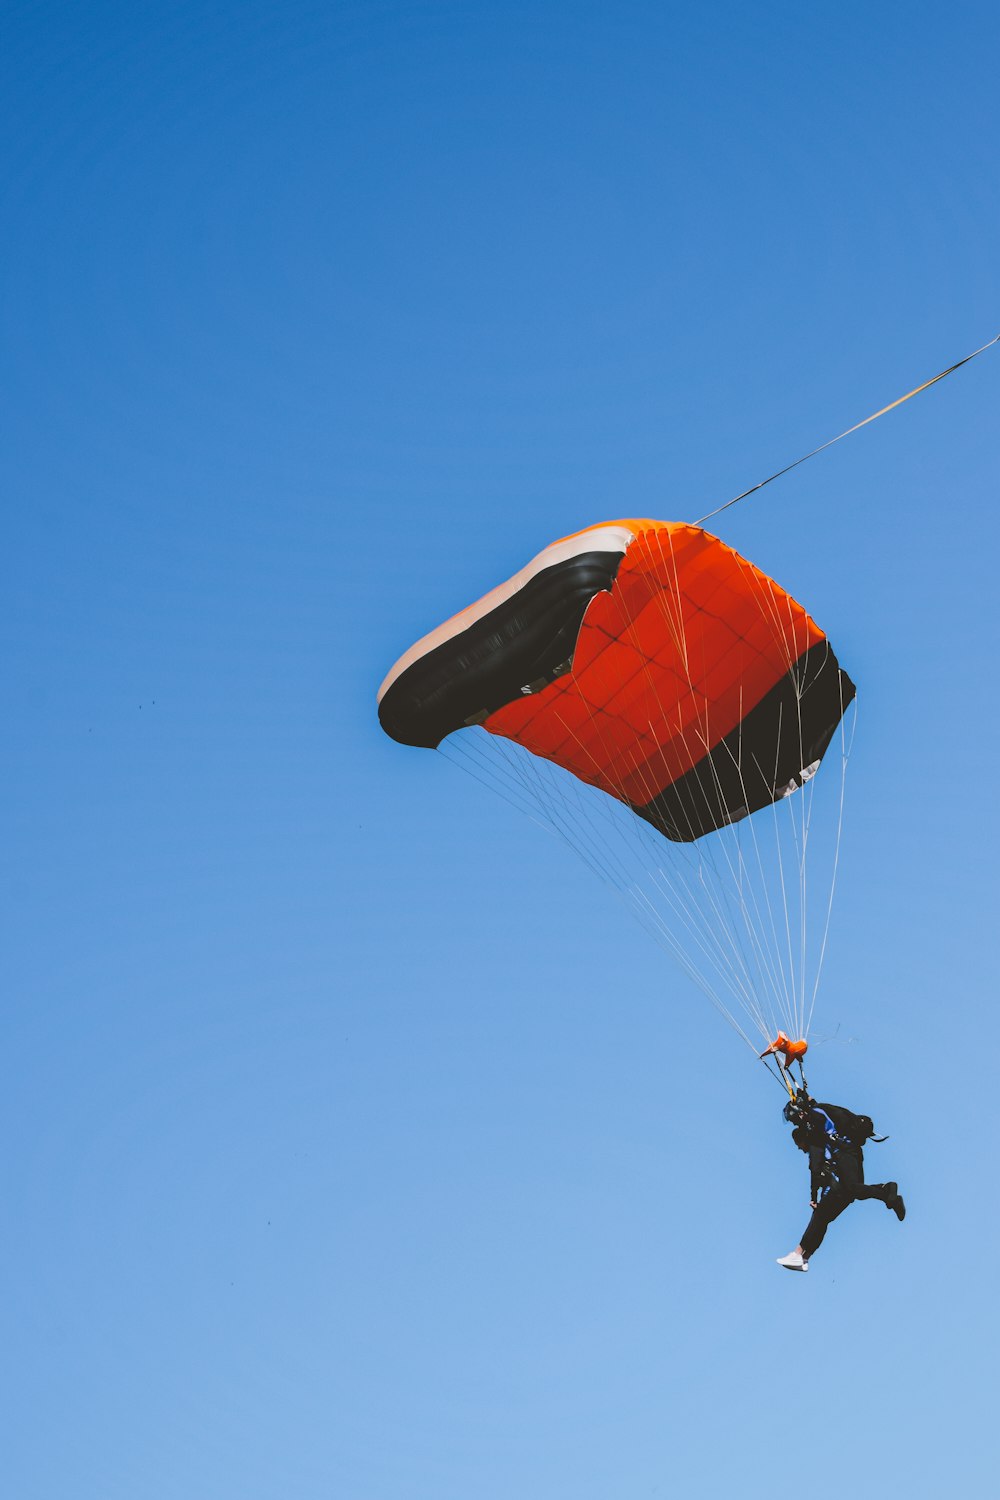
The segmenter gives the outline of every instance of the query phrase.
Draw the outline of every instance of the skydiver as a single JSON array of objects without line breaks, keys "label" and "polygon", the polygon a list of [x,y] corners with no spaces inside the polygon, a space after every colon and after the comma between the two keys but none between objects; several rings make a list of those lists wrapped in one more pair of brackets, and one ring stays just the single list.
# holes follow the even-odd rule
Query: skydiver
[{"label": "skydiver", "polygon": [[807,1272],[810,1256],[819,1248],[830,1224],[856,1199],[878,1199],[902,1221],[907,1211],[896,1182],[868,1185],[864,1183],[863,1143],[874,1138],[872,1121],[838,1106],[816,1103],[802,1088],[784,1107],[783,1117],[793,1125],[792,1140],[809,1157],[812,1216],[798,1246],[776,1262],[790,1270]]}]

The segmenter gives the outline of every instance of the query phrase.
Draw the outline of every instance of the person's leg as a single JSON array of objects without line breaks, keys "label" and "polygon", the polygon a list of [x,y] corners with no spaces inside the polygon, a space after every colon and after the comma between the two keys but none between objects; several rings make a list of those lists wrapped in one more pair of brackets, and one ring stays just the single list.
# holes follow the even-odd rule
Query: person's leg
[{"label": "person's leg", "polygon": [[895,1181],[881,1184],[864,1185],[854,1191],[857,1198],[874,1199],[882,1201],[889,1210],[895,1213],[900,1222],[905,1218],[906,1210],[904,1201],[898,1190],[898,1185]]},{"label": "person's leg", "polygon": [[808,1261],[822,1243],[829,1225],[843,1212],[853,1199],[853,1191],[838,1184],[830,1189],[823,1197],[814,1211],[801,1241],[801,1252],[804,1259]]}]

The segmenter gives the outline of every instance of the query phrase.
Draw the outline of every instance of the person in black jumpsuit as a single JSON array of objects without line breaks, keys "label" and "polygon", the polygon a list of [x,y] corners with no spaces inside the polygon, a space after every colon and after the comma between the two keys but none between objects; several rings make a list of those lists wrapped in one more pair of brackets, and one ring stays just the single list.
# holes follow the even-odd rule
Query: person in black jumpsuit
[{"label": "person in black jumpsuit", "polygon": [[794,1143],[809,1156],[812,1216],[797,1249],[778,1262],[790,1269],[807,1271],[809,1258],[819,1248],[831,1223],[855,1200],[878,1199],[902,1221],[905,1216],[905,1206],[896,1182],[865,1185],[862,1147],[837,1134],[832,1117],[840,1113],[839,1107],[819,1104],[809,1099],[791,1115],[795,1123],[792,1134]]}]

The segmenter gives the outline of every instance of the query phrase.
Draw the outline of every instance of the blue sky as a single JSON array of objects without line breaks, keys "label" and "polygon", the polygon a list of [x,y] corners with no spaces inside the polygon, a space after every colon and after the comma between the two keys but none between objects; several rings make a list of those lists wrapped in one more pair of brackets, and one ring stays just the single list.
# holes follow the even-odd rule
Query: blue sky
[{"label": "blue sky", "polygon": [[865,1204],[840,1221],[804,1279],[774,1267],[804,1227],[806,1179],[780,1122],[777,1091],[707,1004],[578,862],[449,764],[382,737],[373,712],[377,683],[407,644],[562,535],[610,516],[696,517],[998,333],[995,6],[458,4],[7,5],[0,48],[5,682],[0,1363],[3,1491],[24,1500],[327,1500],[607,1500],[608,1496],[746,1497],[804,1482],[813,1496],[940,1496],[986,1484],[992,1461],[996,871],[997,350],[720,519],[718,532],[809,605],[861,690],[842,863],[811,1078],[819,1093],[870,1111],[892,1138],[870,1166],[900,1179],[911,1208],[905,1225]]}]

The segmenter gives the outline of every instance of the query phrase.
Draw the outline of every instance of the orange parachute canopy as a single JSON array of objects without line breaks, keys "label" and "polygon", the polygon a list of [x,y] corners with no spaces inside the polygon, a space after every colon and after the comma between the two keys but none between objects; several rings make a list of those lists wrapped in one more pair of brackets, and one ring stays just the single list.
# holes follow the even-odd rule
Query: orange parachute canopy
[{"label": "orange parachute canopy", "polygon": [[812,777],[855,690],[822,630],[781,586],[719,539],[694,525],[650,520],[621,520],[601,524],[552,544],[508,581],[416,643],[394,666],[379,691],[379,715],[386,732],[404,743],[433,747],[454,730],[478,723],[492,735],[506,737],[623,802],[672,841],[692,842],[786,796]]}]

